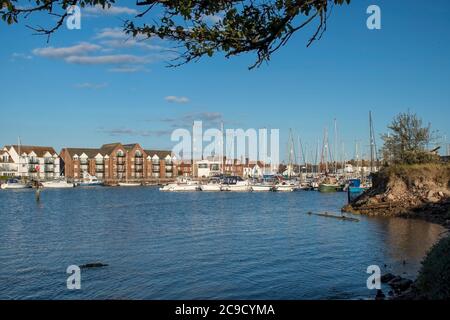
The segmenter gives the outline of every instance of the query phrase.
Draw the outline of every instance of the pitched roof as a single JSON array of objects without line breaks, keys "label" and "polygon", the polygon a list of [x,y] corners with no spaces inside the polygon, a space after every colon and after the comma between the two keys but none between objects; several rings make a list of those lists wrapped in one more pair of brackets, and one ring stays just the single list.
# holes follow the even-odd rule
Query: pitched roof
[{"label": "pitched roof", "polygon": [[20,152],[21,154],[25,153],[28,154],[32,152],[34,152],[35,153],[37,157],[44,157],[44,156],[48,151],[52,156],[56,154],[57,154],[53,147],[39,146],[33,146],[19,145],[21,146],[15,145],[10,145],[6,147],[8,148],[8,149],[12,147],[13,148],[18,152],[19,152],[19,146],[20,148]]},{"label": "pitched roof", "polygon": [[171,151],[163,150],[144,150],[144,151],[148,156],[152,157],[156,154],[158,157],[158,158],[162,159],[166,157],[168,155],[172,157],[172,153]]},{"label": "pitched roof", "polygon": [[106,155],[110,155],[117,146],[121,145],[120,141],[115,143],[105,144],[100,148],[102,154]]},{"label": "pitched roof", "polygon": [[130,144],[124,144],[123,146],[127,151],[131,151],[134,147],[138,145],[138,143],[134,143]]},{"label": "pitched roof", "polygon": [[89,158],[96,158],[94,157],[98,155],[97,154],[101,153],[101,150],[97,148],[65,148],[65,149],[69,154],[72,158],[75,155],[81,156],[84,152],[88,157]]}]

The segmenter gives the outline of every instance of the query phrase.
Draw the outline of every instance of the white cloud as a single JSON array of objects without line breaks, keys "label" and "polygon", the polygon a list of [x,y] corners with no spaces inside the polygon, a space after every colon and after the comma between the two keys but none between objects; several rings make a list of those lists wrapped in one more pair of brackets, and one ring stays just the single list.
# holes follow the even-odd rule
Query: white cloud
[{"label": "white cloud", "polygon": [[11,56],[12,58],[12,60],[21,59],[31,60],[33,57],[30,55],[22,53],[18,53],[14,52]]},{"label": "white cloud", "polygon": [[147,63],[150,61],[145,57],[133,55],[121,54],[119,55],[112,55],[90,56],[69,56],[64,59],[66,62],[76,64],[87,64],[91,65],[98,64],[122,64],[126,63],[137,64]]},{"label": "white cloud", "polygon": [[95,39],[102,39],[106,38],[113,39],[125,39],[130,37],[120,28],[103,28],[100,32],[99,31],[95,37]]},{"label": "white cloud", "polygon": [[62,58],[71,56],[76,55],[81,55],[101,49],[99,45],[92,44],[84,42],[77,45],[72,46],[68,47],[61,47],[57,48],[53,47],[37,48],[32,51],[34,55],[51,58]]},{"label": "white cloud", "polygon": [[94,83],[86,82],[84,83],[80,83],[75,85],[76,88],[80,88],[95,89],[101,89],[106,87],[109,85],[106,83]]},{"label": "white cloud", "polygon": [[115,6],[107,7],[103,8],[101,5],[97,5],[92,7],[93,6],[83,8],[82,10],[82,14],[86,13],[89,15],[97,16],[98,15],[135,15],[139,13],[138,10],[126,7]]},{"label": "white cloud", "polygon": [[189,102],[190,101],[189,98],[182,96],[167,96],[164,98],[167,102],[171,103],[175,103],[184,104]]},{"label": "white cloud", "polygon": [[117,67],[108,69],[109,72],[122,73],[134,73],[142,71],[144,72],[148,72],[149,70],[140,66],[119,66]]},{"label": "white cloud", "polygon": [[105,46],[116,48],[131,48],[135,47],[150,50],[164,50],[165,48],[161,46],[148,44],[142,41],[138,41],[134,39],[129,39],[121,40],[117,39],[113,39],[111,40],[107,40],[101,41],[101,44]]}]

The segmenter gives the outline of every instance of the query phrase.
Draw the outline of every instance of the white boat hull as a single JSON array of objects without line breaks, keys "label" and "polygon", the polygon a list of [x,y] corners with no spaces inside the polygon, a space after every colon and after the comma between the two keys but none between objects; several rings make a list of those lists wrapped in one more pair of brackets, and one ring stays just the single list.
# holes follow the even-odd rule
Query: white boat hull
[{"label": "white boat hull", "polygon": [[276,186],[275,189],[278,192],[292,192],[296,189],[292,186]]},{"label": "white boat hull", "polygon": [[191,184],[182,185],[176,184],[169,184],[159,189],[160,191],[169,192],[188,192],[199,191],[201,190],[199,185]]},{"label": "white boat hull", "polygon": [[208,184],[204,185],[200,185],[201,191],[205,191],[214,192],[222,191],[222,187],[218,184]]},{"label": "white boat hull", "polygon": [[28,188],[30,187],[24,184],[2,184],[1,187],[1,189],[5,190],[10,189],[23,189]]},{"label": "white boat hull", "polygon": [[124,187],[137,187],[142,185],[139,183],[123,183],[119,182],[119,186]]},{"label": "white boat hull", "polygon": [[101,186],[104,184],[101,182],[82,182],[84,183],[80,183],[79,186],[84,187],[97,186]]},{"label": "white boat hull", "polygon": [[251,190],[250,186],[246,185],[224,185],[222,188],[223,191],[240,192],[246,192],[251,191]]},{"label": "white boat hull", "polygon": [[253,185],[252,187],[251,185],[251,190],[254,192],[267,192],[272,190],[272,186],[257,185]]},{"label": "white boat hull", "polygon": [[56,189],[65,188],[73,188],[74,186],[74,184],[72,183],[70,183],[63,181],[61,182],[42,182],[42,186],[45,188],[52,188]]}]

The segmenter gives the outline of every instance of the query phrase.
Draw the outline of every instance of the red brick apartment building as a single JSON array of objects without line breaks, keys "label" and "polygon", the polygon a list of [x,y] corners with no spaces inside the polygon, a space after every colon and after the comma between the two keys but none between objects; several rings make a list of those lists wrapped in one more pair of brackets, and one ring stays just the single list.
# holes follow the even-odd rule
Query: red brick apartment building
[{"label": "red brick apartment building", "polygon": [[63,173],[68,179],[78,180],[83,178],[85,172],[98,178],[108,183],[116,183],[122,181],[154,182],[175,179],[177,171],[175,161],[176,159],[172,155],[171,151],[153,150],[144,150],[138,143],[132,144],[110,143],[112,144],[106,144],[99,148],[63,148],[60,154],[62,163]]}]

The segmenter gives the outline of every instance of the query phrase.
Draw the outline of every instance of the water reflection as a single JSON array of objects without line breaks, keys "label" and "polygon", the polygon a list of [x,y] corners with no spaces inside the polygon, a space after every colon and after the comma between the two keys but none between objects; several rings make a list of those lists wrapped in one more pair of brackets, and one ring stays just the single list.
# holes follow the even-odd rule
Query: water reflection
[{"label": "water reflection", "polygon": [[[345,299],[373,297],[373,292],[366,290],[367,266],[377,264],[392,272],[415,274],[426,251],[438,238],[443,228],[422,221],[360,217],[358,223],[308,215],[309,211],[338,213],[346,201],[345,193],[325,195],[315,192],[281,193],[162,193],[152,188],[109,188],[87,189],[77,188],[73,190],[44,190],[40,204],[36,204],[33,192],[0,192],[0,298],[79,299],[295,299]],[[82,264],[97,261],[108,263],[109,267],[85,272],[81,291],[68,291],[65,286],[67,265]]]},{"label": "water reflection", "polygon": [[444,235],[446,230],[441,225],[433,224],[421,220],[397,218],[371,218],[379,227],[383,232],[382,238],[385,244],[383,247],[385,254],[393,261],[391,268],[394,272],[406,274],[409,276],[415,276],[418,271],[421,262],[423,258],[436,241]]}]

